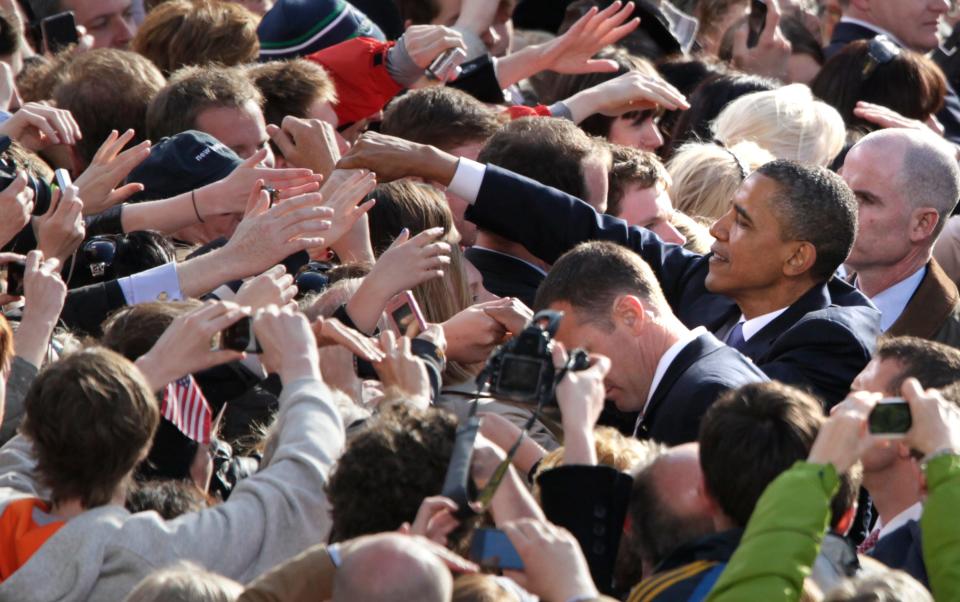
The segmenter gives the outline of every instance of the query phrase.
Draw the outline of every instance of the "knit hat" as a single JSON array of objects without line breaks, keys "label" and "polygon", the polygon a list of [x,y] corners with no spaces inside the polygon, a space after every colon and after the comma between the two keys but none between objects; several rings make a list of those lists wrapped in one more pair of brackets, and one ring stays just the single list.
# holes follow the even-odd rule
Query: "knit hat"
[{"label": "knit hat", "polygon": [[369,37],[386,42],[384,34],[366,15],[344,0],[279,0],[264,17],[257,30],[260,43],[260,61],[303,57],[355,37]]}]

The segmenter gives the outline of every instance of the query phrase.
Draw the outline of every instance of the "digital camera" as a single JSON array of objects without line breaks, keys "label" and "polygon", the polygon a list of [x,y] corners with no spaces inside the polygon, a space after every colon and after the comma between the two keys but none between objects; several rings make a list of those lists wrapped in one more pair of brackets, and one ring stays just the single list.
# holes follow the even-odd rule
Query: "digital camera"
[{"label": "digital camera", "polygon": [[[486,368],[478,379],[487,378],[490,386],[490,392],[495,397],[520,403],[536,404],[543,400],[553,402],[553,389],[556,372],[549,344],[555,337],[563,312],[544,310],[535,315],[523,331],[495,351],[488,361]],[[571,370],[585,370],[589,364],[587,353],[578,349],[571,351]]]}]

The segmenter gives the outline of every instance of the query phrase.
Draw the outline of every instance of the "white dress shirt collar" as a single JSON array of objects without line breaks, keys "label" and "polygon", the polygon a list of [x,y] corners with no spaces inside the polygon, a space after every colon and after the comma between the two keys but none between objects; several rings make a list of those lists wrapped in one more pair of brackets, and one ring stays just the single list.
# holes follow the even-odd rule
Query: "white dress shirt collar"
[{"label": "white dress shirt collar", "polygon": [[883,524],[879,519],[875,528],[879,527],[879,538],[883,538],[904,525],[911,520],[915,520],[919,521],[923,511],[923,507],[921,502],[916,502],[915,504],[898,514],[887,524]]},{"label": "white dress shirt collar", "polygon": [[742,333],[744,341],[748,341],[759,331],[786,311],[789,307],[786,307],[764,314],[748,320],[741,314],[739,321],[742,325]]},{"label": "white dress shirt collar", "polygon": [[917,271],[890,287],[873,296],[871,300],[881,313],[881,331],[885,332],[893,325],[903,312],[926,274],[926,265]]},{"label": "white dress shirt collar", "polygon": [[706,327],[700,326],[690,331],[683,337],[678,340],[666,350],[659,360],[649,387],[648,394],[643,407],[637,419],[634,431],[635,436],[647,408],[651,400],[653,395],[663,378],[668,368],[684,348],[700,336],[707,333]]}]

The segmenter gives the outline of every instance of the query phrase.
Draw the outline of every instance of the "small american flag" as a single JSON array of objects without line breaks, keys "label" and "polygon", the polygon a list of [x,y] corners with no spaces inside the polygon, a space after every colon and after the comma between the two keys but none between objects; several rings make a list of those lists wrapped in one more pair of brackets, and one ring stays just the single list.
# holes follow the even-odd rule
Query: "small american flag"
[{"label": "small american flag", "polygon": [[209,444],[211,429],[211,413],[207,402],[195,380],[192,375],[188,375],[172,383],[168,384],[165,391],[161,412],[164,418],[172,423],[179,431],[192,440],[202,444]]}]

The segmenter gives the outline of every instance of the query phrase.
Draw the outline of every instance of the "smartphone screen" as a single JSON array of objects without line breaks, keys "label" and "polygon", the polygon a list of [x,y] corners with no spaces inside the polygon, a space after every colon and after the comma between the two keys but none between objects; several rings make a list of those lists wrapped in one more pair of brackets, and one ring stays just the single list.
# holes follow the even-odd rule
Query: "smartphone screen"
[{"label": "smartphone screen", "polygon": [[425,328],[423,317],[415,299],[410,291],[404,291],[392,299],[386,308],[391,326],[395,329],[397,336],[406,336],[413,338],[419,335]]},{"label": "smartphone screen", "polygon": [[221,331],[220,348],[253,353],[259,353],[261,350],[254,335],[252,321],[252,317],[245,317],[237,322]]},{"label": "smartphone screen", "polygon": [[471,545],[470,559],[483,567],[488,567],[506,570],[523,570],[523,563],[519,555],[507,536],[500,529],[478,528],[475,532]]},{"label": "smartphone screen", "polygon": [[751,7],[748,21],[749,29],[747,45],[751,48],[756,46],[763,31],[765,26],[767,13],[768,9],[765,0],[751,0]]},{"label": "smartphone screen", "polygon": [[872,411],[869,417],[869,431],[873,434],[888,436],[902,436],[912,427],[912,418],[908,403],[901,398],[887,398],[879,401]]},{"label": "smartphone screen", "polygon": [[54,53],[72,44],[76,44],[79,40],[77,33],[75,17],[73,11],[68,11],[45,18],[41,22],[41,30],[45,46],[49,52]]},{"label": "smartphone screen", "polygon": [[6,294],[20,296],[24,295],[24,284],[25,262],[22,260],[14,260],[3,266],[5,285],[5,290]]}]

